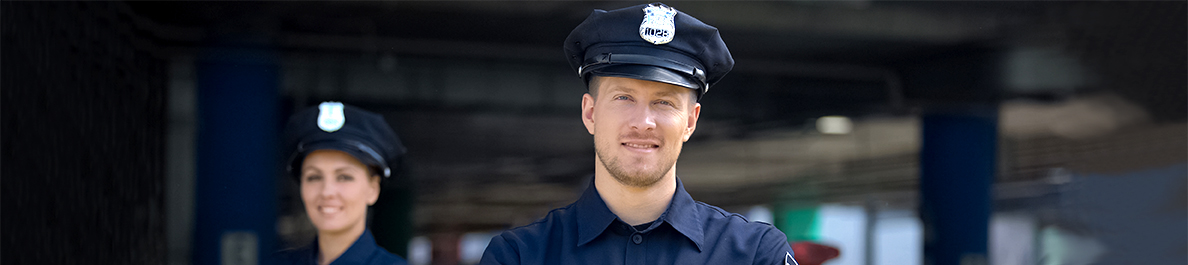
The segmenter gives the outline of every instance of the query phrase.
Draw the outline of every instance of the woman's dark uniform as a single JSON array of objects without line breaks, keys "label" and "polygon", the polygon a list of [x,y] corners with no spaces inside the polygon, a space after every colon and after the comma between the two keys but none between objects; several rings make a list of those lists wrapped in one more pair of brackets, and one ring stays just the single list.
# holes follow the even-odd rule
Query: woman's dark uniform
[{"label": "woman's dark uniform", "polygon": [[[299,181],[301,167],[306,155],[317,150],[331,149],[341,151],[351,155],[383,179],[391,177],[396,162],[404,154],[405,150],[399,139],[391,128],[380,115],[337,102],[324,102],[318,106],[304,110],[291,117],[284,131],[286,148],[290,148],[288,170],[293,179]],[[377,244],[369,228],[365,228],[363,232],[346,251],[329,264],[333,265],[364,264],[407,264],[406,260],[389,252]],[[306,246],[282,251],[273,255],[273,264],[317,264],[318,248],[318,239]]]}]

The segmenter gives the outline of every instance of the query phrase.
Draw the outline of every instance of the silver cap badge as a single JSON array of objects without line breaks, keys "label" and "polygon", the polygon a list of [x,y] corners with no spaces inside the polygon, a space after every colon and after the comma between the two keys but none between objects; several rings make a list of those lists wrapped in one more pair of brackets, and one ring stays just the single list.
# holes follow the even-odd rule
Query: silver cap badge
[{"label": "silver cap badge", "polygon": [[324,131],[329,132],[334,132],[340,129],[345,123],[344,107],[342,103],[338,102],[324,102],[319,105],[319,113],[317,123],[318,127]]},{"label": "silver cap badge", "polygon": [[675,33],[675,26],[674,19],[677,12],[674,8],[656,3],[658,4],[651,4],[644,8],[645,15],[639,29],[640,35],[645,41],[658,45],[669,43],[674,39]]}]

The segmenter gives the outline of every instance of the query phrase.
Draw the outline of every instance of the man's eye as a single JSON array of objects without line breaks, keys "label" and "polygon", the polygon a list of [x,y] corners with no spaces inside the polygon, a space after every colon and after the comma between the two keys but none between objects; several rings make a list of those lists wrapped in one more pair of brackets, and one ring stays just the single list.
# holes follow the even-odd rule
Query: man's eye
[{"label": "man's eye", "polygon": [[630,97],[626,96],[617,96],[613,99],[620,100],[630,100]]},{"label": "man's eye", "polygon": [[657,101],[658,104],[668,105],[669,106],[675,106],[675,104],[674,104],[669,101],[668,101],[660,100],[662,101]]}]

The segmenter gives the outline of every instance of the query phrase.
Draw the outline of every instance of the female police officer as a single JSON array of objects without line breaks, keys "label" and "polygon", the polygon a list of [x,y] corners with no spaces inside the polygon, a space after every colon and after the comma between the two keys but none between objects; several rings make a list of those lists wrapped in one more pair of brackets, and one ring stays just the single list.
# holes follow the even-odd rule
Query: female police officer
[{"label": "female police officer", "polygon": [[390,177],[395,162],[404,152],[404,148],[391,128],[380,115],[336,102],[324,102],[317,107],[304,110],[291,117],[284,131],[287,148],[292,148],[288,168],[289,174],[298,181],[305,210],[317,230],[317,239],[307,247],[283,251],[274,256],[278,264],[406,264],[405,260],[377,245],[367,225],[367,208],[376,202],[379,196],[381,179]]}]

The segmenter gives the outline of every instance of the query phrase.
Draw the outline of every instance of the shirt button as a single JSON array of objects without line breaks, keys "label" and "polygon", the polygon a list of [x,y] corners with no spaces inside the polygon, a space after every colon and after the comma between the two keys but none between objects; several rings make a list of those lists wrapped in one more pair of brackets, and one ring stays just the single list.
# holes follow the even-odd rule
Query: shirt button
[{"label": "shirt button", "polygon": [[634,236],[633,234],[632,241],[637,245],[642,243],[643,239],[642,235],[636,234]]}]

